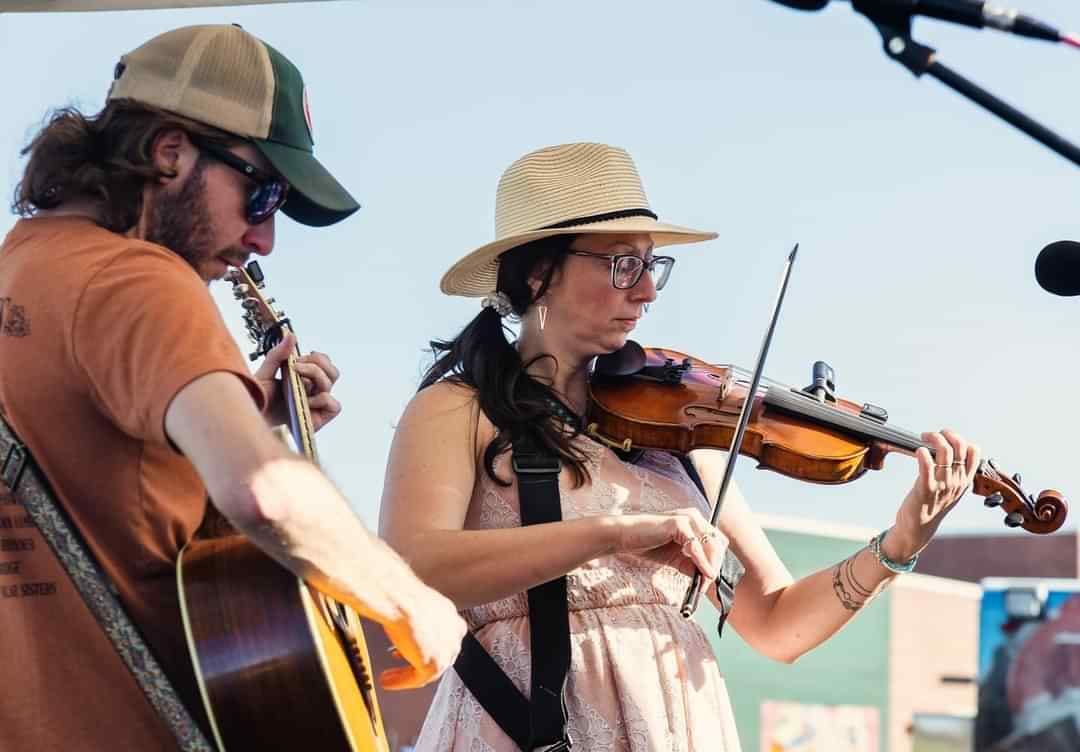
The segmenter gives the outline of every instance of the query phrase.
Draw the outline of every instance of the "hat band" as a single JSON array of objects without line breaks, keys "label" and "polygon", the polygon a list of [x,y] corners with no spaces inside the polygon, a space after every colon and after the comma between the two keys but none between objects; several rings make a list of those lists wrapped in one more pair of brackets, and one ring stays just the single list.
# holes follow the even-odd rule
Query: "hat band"
[{"label": "hat band", "polygon": [[582,225],[631,217],[648,217],[654,220],[658,220],[658,216],[649,209],[639,208],[609,212],[566,220],[538,228],[540,230],[562,229]]}]

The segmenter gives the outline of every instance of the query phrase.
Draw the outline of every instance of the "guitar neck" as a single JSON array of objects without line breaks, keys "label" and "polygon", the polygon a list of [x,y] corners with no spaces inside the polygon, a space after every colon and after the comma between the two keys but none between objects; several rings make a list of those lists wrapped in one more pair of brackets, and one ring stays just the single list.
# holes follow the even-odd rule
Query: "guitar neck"
[{"label": "guitar neck", "polygon": [[314,436],[314,426],[311,415],[307,392],[302,379],[295,367],[296,354],[292,354],[282,367],[283,384],[289,416],[290,430],[298,450],[314,464],[319,465],[318,456]]}]

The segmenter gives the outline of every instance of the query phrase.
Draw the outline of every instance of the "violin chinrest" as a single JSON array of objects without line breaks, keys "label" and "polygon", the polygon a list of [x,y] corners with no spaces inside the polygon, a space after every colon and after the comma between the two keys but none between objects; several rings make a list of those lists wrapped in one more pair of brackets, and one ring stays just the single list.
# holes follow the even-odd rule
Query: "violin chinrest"
[{"label": "violin chinrest", "polygon": [[594,373],[603,376],[628,376],[639,372],[645,367],[647,360],[645,351],[640,344],[632,340],[627,340],[623,347],[612,353],[599,356],[596,361]]}]

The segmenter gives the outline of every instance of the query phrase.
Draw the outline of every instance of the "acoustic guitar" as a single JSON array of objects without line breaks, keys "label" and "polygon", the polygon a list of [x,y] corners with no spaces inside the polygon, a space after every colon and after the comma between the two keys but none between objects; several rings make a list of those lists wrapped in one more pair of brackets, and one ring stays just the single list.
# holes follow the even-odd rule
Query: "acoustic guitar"
[{"label": "acoustic guitar", "polygon": [[[369,655],[358,615],[352,609],[311,587],[285,569],[241,535],[234,533],[192,540],[181,552],[177,564],[177,579],[184,626],[195,672],[213,735],[220,752],[284,749],[354,752],[390,752],[372,678]],[[257,345],[253,360],[267,353],[293,326],[263,293],[264,277],[254,261],[244,269],[233,269],[228,278],[242,307],[248,335]],[[299,348],[281,368],[290,421],[288,435],[296,450],[318,464],[306,387],[294,366]]]}]

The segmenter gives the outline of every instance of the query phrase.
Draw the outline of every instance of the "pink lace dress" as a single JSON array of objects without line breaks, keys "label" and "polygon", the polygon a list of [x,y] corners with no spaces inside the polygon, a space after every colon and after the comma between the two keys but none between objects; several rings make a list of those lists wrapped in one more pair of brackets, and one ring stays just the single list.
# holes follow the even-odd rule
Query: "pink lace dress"
[{"label": "pink lace dress", "polygon": [[[740,748],[725,684],[706,636],[693,620],[684,620],[677,610],[690,579],[675,569],[640,555],[618,554],[591,561],[567,575],[572,660],[566,695],[575,749],[597,752],[739,752]],[[560,485],[564,519],[619,513],[660,512],[705,504],[680,462],[665,453],[649,452],[635,465],[624,463],[609,450],[582,437],[593,483],[575,489],[565,470]],[[441,681],[417,743],[417,752],[513,752],[518,749],[485,712],[452,669]],[[521,594],[466,610],[463,615],[480,641],[522,692],[528,696],[530,681],[529,628],[527,599]],[[465,524],[470,530],[520,526],[516,485],[502,488],[481,472]],[[512,478],[508,455],[502,455],[496,469],[501,478]]]}]

